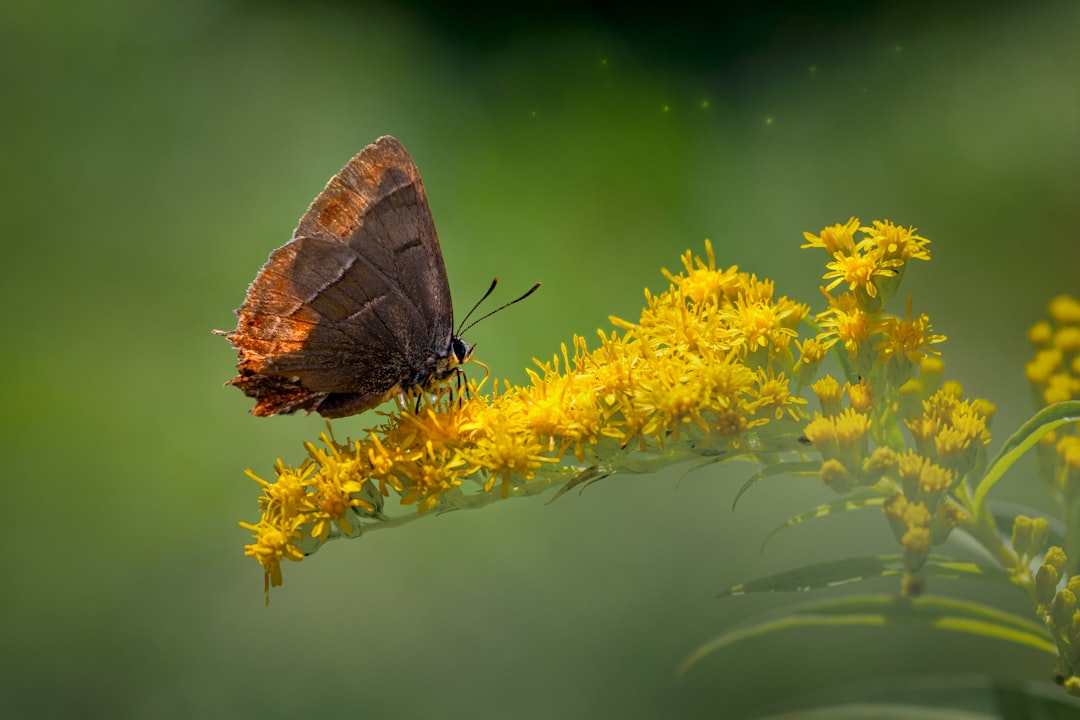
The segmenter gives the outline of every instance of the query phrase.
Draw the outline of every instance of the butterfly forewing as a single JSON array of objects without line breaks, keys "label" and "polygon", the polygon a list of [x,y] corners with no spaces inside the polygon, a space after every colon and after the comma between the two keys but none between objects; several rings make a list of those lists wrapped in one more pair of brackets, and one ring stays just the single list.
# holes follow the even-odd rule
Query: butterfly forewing
[{"label": "butterfly forewing", "polygon": [[453,322],[450,292],[441,250],[420,173],[410,155],[396,139],[385,135],[353,158],[313,202],[299,224],[293,236],[327,239],[348,244],[373,272],[382,275],[388,287],[397,290],[396,303],[405,303],[415,309],[414,321],[400,331],[402,340],[419,341],[422,328],[424,349],[444,350],[451,338]]}]

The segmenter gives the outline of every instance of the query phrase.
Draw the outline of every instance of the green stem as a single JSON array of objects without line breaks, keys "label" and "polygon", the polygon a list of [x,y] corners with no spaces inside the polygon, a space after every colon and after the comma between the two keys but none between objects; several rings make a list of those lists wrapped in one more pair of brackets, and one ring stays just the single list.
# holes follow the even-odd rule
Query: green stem
[{"label": "green stem", "polygon": [[1063,495],[1064,521],[1066,529],[1065,538],[1065,551],[1067,559],[1065,570],[1068,576],[1075,576],[1080,570],[1080,521],[1080,498],[1077,491],[1077,483],[1066,478],[1064,485]]},{"label": "green stem", "polygon": [[984,513],[980,516],[968,515],[967,519],[960,523],[959,527],[966,532],[991,554],[1002,568],[1010,572],[1017,572],[1019,563],[1019,558],[1008,542],[999,534],[989,513]]}]

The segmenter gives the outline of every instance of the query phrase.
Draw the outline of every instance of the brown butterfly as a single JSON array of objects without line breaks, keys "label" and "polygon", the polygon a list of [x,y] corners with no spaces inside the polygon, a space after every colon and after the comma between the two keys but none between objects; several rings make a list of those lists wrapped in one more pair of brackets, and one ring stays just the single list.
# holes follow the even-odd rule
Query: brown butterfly
[{"label": "brown butterfly", "polygon": [[[303,216],[290,241],[272,252],[248,290],[234,331],[223,334],[239,352],[238,374],[229,382],[257,401],[251,412],[261,417],[305,410],[330,418],[347,416],[375,407],[398,393],[448,379],[471,356],[472,348],[454,330],[450,291],[440,247],[421,177],[411,156],[395,138],[386,135],[365,148],[331,179]],[[530,295],[538,285],[507,306]]]}]

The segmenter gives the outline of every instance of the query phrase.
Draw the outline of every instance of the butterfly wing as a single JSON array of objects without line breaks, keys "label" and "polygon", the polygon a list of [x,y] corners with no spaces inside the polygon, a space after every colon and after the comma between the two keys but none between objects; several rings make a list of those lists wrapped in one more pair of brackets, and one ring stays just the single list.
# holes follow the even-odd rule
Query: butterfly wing
[{"label": "butterfly wing", "polygon": [[238,314],[238,327],[226,336],[239,351],[238,374],[231,382],[257,401],[253,414],[268,415],[314,410],[329,418],[352,414],[377,405],[396,389],[416,383],[433,357],[446,357],[452,336],[452,308],[443,260],[423,185],[414,162],[397,140],[384,136],[354,157],[311,204],[289,242],[274,251],[250,287]]},{"label": "butterfly wing", "polygon": [[357,251],[371,268],[392,280],[404,299],[408,300],[427,321],[430,333],[424,342],[427,347],[445,349],[451,337],[453,322],[451,297],[442,254],[421,177],[412,157],[394,137],[384,136],[363,150],[334,177],[301,219],[293,236],[344,242]]}]

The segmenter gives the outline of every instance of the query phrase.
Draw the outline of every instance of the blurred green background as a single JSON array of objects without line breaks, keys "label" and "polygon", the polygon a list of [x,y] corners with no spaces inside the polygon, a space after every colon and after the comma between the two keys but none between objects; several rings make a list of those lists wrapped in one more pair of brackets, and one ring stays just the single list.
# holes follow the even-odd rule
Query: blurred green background
[{"label": "blurred green background", "polygon": [[[1055,293],[1080,291],[1080,7],[1075,3],[918,3],[780,4],[698,14],[675,4],[638,11],[556,4],[539,11],[464,11],[418,4],[115,1],[58,4],[10,1],[0,5],[4,239],[3,457],[8,466],[2,541],[8,558],[0,598],[0,715],[7,717],[295,717],[331,713],[375,717],[725,717],[837,682],[962,671],[1044,682],[1050,663],[1035,652],[908,630],[794,633],[713,656],[678,684],[672,670],[689,650],[740,619],[805,597],[713,599],[729,584],[812,561],[895,548],[877,516],[832,519],[777,538],[764,558],[757,549],[768,528],[829,494],[817,483],[785,477],[756,488],[733,515],[729,505],[749,466],[614,478],[548,506],[541,497],[428,519],[404,529],[333,544],[305,563],[286,566],[285,584],[263,608],[261,571],[242,552],[258,491],[242,470],[268,474],[276,456],[295,463],[323,423],[316,417],[252,418],[247,398],[221,384],[232,375],[236,355],[211,328],[231,329],[246,287],[271,249],[284,242],[310,200],[349,157],[382,133],[401,138],[423,172],[459,314],[499,275],[503,300],[542,279],[541,293],[469,332],[493,373],[521,382],[533,356],[548,357],[575,332],[592,338],[609,316],[636,317],[646,288],[665,289],[660,271],[711,237],[720,262],[776,279],[779,293],[817,304],[822,257],[798,249],[801,233],[856,216],[916,225],[933,243],[934,260],[910,268],[904,287],[943,333],[949,374],[998,404],[997,430],[1012,429],[1031,412],[1023,377],[1027,329]],[[932,588],[1029,612],[1022,596],[937,581]],[[1008,477],[1000,496],[1046,508],[1047,496],[1020,472]],[[375,416],[336,421],[337,433],[358,435]]]}]

